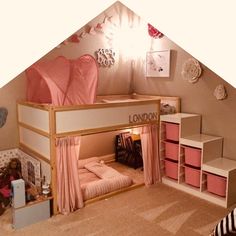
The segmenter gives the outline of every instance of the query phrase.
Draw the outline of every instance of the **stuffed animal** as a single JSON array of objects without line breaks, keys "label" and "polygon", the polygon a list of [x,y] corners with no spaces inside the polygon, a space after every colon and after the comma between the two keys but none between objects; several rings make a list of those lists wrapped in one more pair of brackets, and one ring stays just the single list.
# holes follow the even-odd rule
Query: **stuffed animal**
[{"label": "stuffed animal", "polygon": [[1,168],[0,171],[0,215],[3,214],[4,210],[4,206],[5,207],[10,204],[11,188],[11,182],[12,180],[16,180],[20,178],[22,178],[21,171],[21,164],[18,158],[12,158],[6,167]]}]

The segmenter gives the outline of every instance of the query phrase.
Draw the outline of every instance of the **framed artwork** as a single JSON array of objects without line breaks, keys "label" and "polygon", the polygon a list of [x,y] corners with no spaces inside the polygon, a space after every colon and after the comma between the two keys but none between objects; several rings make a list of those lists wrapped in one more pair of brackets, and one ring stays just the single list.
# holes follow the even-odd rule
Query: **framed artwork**
[{"label": "framed artwork", "polygon": [[166,50],[162,51],[153,51],[147,52],[146,57],[146,77],[169,77],[170,75],[170,50]]},{"label": "framed artwork", "polygon": [[34,185],[38,187],[41,187],[41,165],[40,161],[19,150],[19,154],[21,163],[21,168],[23,179],[29,183],[29,184]]}]

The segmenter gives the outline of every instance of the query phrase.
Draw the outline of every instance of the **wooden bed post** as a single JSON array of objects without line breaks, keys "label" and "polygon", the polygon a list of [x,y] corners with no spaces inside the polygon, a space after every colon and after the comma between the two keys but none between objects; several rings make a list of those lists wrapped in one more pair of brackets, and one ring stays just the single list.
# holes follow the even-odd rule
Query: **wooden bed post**
[{"label": "wooden bed post", "polygon": [[56,131],[55,112],[54,107],[52,106],[50,106],[49,113],[49,120],[50,146],[50,155],[51,173],[51,184],[53,200],[53,214],[57,214],[58,213],[57,202],[57,179],[56,160],[56,136],[55,138]]},{"label": "wooden bed post", "polygon": [[180,113],[181,109],[181,106],[180,99],[179,97],[176,105],[176,113]]}]

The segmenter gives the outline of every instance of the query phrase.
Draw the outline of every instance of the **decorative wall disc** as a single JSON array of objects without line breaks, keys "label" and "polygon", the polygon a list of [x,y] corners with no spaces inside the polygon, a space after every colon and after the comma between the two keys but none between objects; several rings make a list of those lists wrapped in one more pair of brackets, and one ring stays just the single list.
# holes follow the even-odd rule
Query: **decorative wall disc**
[{"label": "decorative wall disc", "polygon": [[95,52],[97,56],[97,61],[100,66],[109,67],[113,65],[114,65],[115,61],[115,51],[114,53],[113,49],[97,49],[99,50]]},{"label": "decorative wall disc", "polygon": [[222,100],[226,98],[227,97],[227,93],[225,88],[224,85],[221,84],[219,85],[215,88],[214,93],[213,93],[217,100]]},{"label": "decorative wall disc", "polygon": [[191,83],[196,83],[198,80],[201,74],[202,70],[199,63],[196,59],[192,58],[190,58],[184,63],[182,67],[182,71],[181,73],[184,79],[188,80]]}]

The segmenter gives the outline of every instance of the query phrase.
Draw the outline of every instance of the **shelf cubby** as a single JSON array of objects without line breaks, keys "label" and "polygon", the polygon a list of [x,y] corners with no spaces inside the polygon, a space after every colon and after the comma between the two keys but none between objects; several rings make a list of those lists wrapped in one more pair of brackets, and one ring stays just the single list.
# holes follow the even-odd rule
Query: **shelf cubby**
[{"label": "shelf cubby", "polygon": [[[166,159],[165,154],[165,147],[164,143],[168,141],[165,128],[166,123],[173,123],[173,128],[177,123],[179,131],[179,136],[177,144],[178,146],[178,154],[176,159],[178,170],[178,181],[165,176],[165,171],[163,171],[162,181],[163,183],[191,194],[198,197],[219,205],[226,208],[236,203],[236,190],[235,186],[236,180],[236,161],[222,156],[223,146],[223,138],[221,137],[201,133],[201,116],[197,114],[177,113],[176,114],[164,115],[160,117],[160,128],[161,145],[160,156],[163,161]],[[217,178],[223,182],[225,179],[225,190],[217,189],[214,192],[214,187],[220,188],[217,184]],[[191,177],[191,171],[196,171],[200,173],[195,176],[199,177],[199,187],[198,184],[198,179],[193,179],[187,180],[185,179]],[[208,183],[208,175],[215,175],[216,184],[213,176],[213,181]],[[190,148],[190,154],[185,158],[185,148]],[[190,172],[186,177],[185,168],[189,168]],[[190,158],[198,158],[197,164],[194,160]],[[209,192],[209,184],[213,184]],[[194,151],[200,151],[197,155]]]}]

